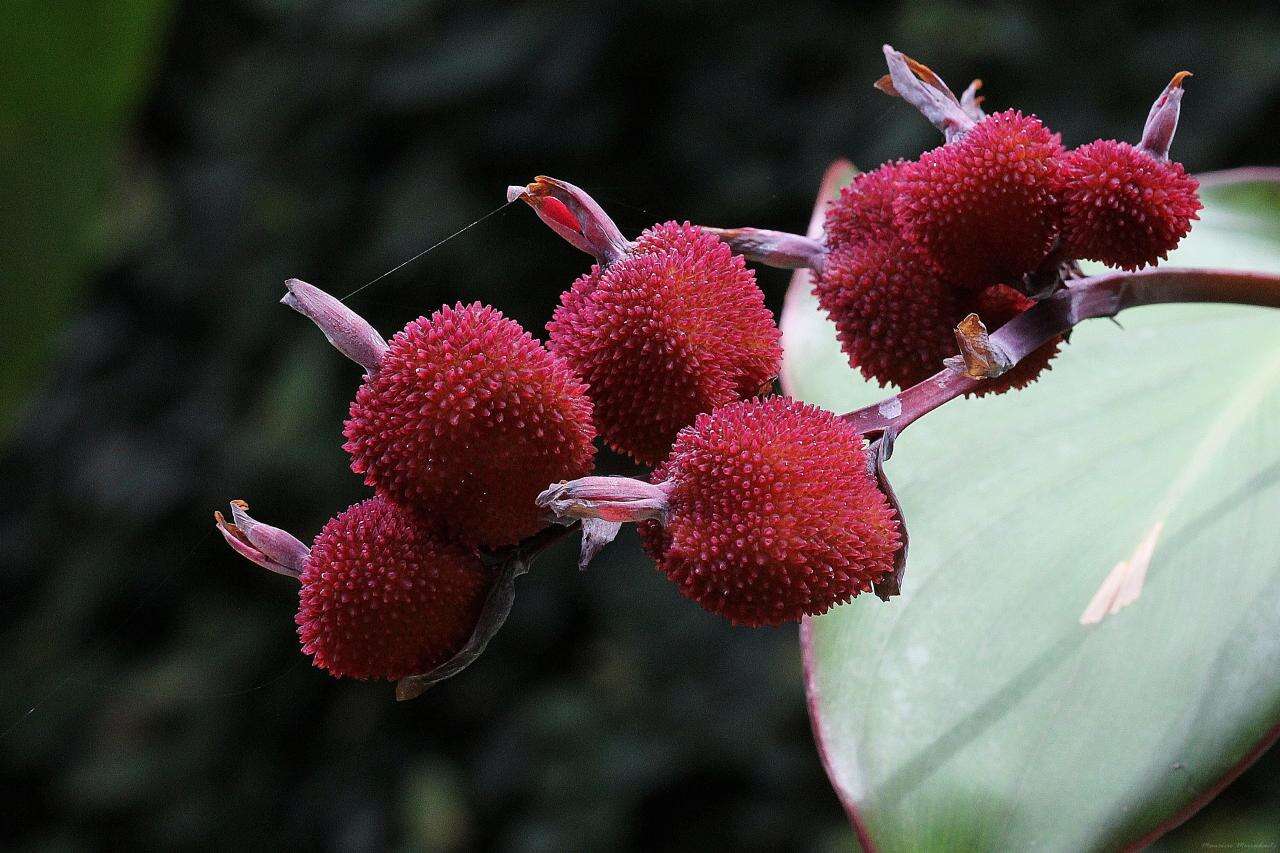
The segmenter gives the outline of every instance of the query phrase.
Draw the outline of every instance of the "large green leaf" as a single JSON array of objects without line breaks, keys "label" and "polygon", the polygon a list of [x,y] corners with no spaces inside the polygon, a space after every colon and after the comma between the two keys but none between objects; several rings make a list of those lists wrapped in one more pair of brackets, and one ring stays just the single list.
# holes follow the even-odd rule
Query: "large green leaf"
[{"label": "large green leaf", "polygon": [[[1280,312],[1242,306],[1153,306],[1124,313],[1120,326],[1100,319],[1082,324],[1048,373],[1030,389],[992,399],[953,401],[904,432],[888,465],[913,537],[902,595],[886,603],[867,595],[803,626],[809,696],[815,732],[831,781],[865,835],[880,849],[1092,849],[1132,842],[1189,813],[1280,732]],[[1280,270],[1280,184],[1256,181],[1207,187],[1204,217],[1170,263]],[[788,392],[838,412],[885,397],[850,370],[802,280],[784,310]],[[1082,613],[1118,562],[1140,560],[1144,541],[1154,545],[1140,598],[1094,625],[1081,624]]]}]

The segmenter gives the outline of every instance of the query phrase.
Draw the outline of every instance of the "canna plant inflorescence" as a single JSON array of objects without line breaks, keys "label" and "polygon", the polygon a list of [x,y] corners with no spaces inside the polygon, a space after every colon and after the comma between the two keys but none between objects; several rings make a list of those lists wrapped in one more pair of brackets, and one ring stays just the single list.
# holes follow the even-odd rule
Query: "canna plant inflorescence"
[{"label": "canna plant inflorescence", "polygon": [[[1153,104],[1138,144],[1101,139],[1070,150],[1040,118],[1014,110],[986,114],[977,80],[958,97],[932,70],[886,45],[887,74],[876,87],[913,105],[943,133],[944,142],[913,161],[892,161],[854,179],[828,206],[810,235],[663,221],[629,240],[586,191],[548,176],[508,189],[508,201],[524,201],[551,230],[595,260],[565,291],[550,320],[546,346],[491,306],[459,304],[416,319],[388,341],[335,297],[291,279],[284,302],[314,321],[334,346],[365,369],[343,430],[353,469],[375,493],[325,524],[311,546],[252,518],[239,500],[216,523],[232,548],[257,564],[300,581],[298,631],[304,652],[334,676],[396,680],[405,699],[474,661],[510,609],[514,580],[547,545],[580,528],[582,567],[627,523],[637,523],[646,552],[683,594],[706,609],[744,626],[778,625],[822,612],[865,592],[890,600],[902,584],[908,535],[883,467],[901,430],[950,399],[1007,392],[1027,385],[1047,370],[1074,324],[1136,305],[1184,301],[1224,301],[1280,307],[1280,280],[1259,274],[1153,269],[1188,232],[1200,209],[1196,180],[1169,157],[1187,74],[1177,73]],[[773,393],[782,355],[780,334],[747,261],[810,270],[815,296],[833,322],[848,362],[868,378],[903,390],[881,403],[840,416]],[[595,438],[653,470],[648,479],[591,476]],[[1099,261],[1125,271],[1085,278],[1078,260]]]}]

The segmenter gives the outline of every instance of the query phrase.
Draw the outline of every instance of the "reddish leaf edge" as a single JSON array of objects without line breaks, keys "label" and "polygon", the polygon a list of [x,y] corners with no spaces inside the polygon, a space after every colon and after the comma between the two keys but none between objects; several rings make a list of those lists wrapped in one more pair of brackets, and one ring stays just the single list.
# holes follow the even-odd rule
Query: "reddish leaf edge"
[{"label": "reddish leaf edge", "polygon": [[[827,749],[821,724],[820,691],[816,683],[816,670],[812,638],[812,619],[806,616],[799,625],[799,636],[807,710],[811,731],[820,762],[831,786],[848,819],[860,846],[867,853],[876,853],[877,847],[851,793],[845,790],[837,780]],[[1280,740],[1280,722],[1276,723],[1246,753],[1213,784],[1172,815],[1123,848],[1126,852],[1146,849],[1166,834],[1189,820],[1235,781]],[[840,188],[858,174],[856,167],[845,158],[833,162],[825,171],[811,220],[806,235],[815,239],[821,236],[822,218],[826,204]],[[1280,167],[1240,167],[1196,175],[1202,186],[1215,187],[1252,183],[1273,183],[1280,187]],[[785,336],[785,318],[807,294],[811,286],[807,269],[800,269],[794,273],[784,298],[783,328]],[[785,361],[779,380],[784,394],[791,395],[793,387]]]}]

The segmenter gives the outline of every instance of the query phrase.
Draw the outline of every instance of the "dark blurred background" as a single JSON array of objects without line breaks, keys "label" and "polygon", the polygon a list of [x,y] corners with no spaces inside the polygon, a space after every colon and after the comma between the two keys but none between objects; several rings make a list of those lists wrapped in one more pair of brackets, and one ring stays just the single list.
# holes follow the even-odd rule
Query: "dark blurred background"
[{"label": "dark blurred background", "polygon": [[[1176,152],[1194,170],[1280,162],[1280,9],[1273,3],[995,3],[979,9],[941,0],[859,7],[851,4],[290,2],[165,3],[155,0],[61,3],[7,2],[0,113],[0,645],[0,843],[12,848],[220,847],[334,849],[844,849],[854,844],[816,758],[807,727],[795,630],[735,630],[686,601],[642,559],[629,533],[582,577],[563,546],[521,581],[513,617],[477,665],[413,703],[395,704],[389,685],[330,681],[300,655],[293,629],[294,585],[236,559],[212,533],[210,511],[243,496],[261,517],[310,539],[326,518],[364,494],[340,448],[340,422],[359,375],[306,321],[276,304],[290,275],[344,294],[500,205],[505,187],[546,172],[592,190],[630,235],[661,218],[802,230],[823,167],[842,154],[866,166],[936,144],[933,131],[907,107],[874,91],[884,40],[928,62],[958,87],[981,75],[992,108],[1015,105],[1043,116],[1073,145],[1103,135],[1135,140],[1150,101],[1178,68],[1193,70]],[[510,207],[358,295],[351,303],[386,333],[447,300],[486,300],[540,333],[560,291],[589,263],[521,207]],[[1173,848],[1280,826],[1279,759],[1272,755],[1166,843]],[[760,279],[776,309],[787,276],[764,270]]]}]

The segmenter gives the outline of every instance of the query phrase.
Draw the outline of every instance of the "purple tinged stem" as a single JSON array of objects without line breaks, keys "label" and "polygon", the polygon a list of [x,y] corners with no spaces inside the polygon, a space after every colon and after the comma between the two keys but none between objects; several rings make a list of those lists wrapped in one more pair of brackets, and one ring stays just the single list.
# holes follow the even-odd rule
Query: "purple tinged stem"
[{"label": "purple tinged stem", "polygon": [[797,269],[806,268],[821,272],[827,249],[820,240],[792,233],[753,228],[737,228],[727,229],[701,226],[704,231],[715,235],[728,244],[735,253],[740,254],[752,261],[783,269]]},{"label": "purple tinged stem", "polygon": [[[1209,302],[1280,308],[1280,274],[1206,269],[1153,268],[1134,272],[1116,272],[1069,281],[1066,287],[1049,296],[989,335],[988,342],[997,360],[1011,368],[1022,359],[1084,320],[1113,317],[1125,309],[1142,305]],[[948,368],[890,398],[842,416],[867,437],[896,436],[911,423],[949,401],[975,390],[983,382]]]}]

